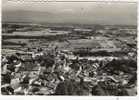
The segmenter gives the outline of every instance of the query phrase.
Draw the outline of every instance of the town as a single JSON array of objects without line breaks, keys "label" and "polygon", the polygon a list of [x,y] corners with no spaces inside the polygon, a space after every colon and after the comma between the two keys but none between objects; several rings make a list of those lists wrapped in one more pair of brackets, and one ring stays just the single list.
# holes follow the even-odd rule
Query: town
[{"label": "town", "polygon": [[35,23],[37,24],[29,23],[2,23],[2,48],[1,77],[1,93],[4,95],[81,95],[104,96],[133,96],[137,95],[137,26],[131,25],[104,25],[94,24],[90,25],[78,24],[57,24]]}]

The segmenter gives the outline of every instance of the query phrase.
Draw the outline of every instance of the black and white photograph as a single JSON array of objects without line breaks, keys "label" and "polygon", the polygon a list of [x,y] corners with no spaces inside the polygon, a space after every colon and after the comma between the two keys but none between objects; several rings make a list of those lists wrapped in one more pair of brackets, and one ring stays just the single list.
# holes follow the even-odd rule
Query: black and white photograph
[{"label": "black and white photograph", "polygon": [[23,96],[27,95],[42,96],[108,96],[137,96],[137,26],[137,2],[131,0],[125,1],[106,1],[108,2],[97,0],[87,1],[79,0],[73,1],[47,0],[2,0],[1,21],[2,30],[1,35],[1,79],[1,95],[18,95]]}]

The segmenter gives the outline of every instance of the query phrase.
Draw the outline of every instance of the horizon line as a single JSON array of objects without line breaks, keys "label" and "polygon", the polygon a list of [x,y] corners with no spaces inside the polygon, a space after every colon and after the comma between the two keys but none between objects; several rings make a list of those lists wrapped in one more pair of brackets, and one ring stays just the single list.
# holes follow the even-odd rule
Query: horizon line
[{"label": "horizon line", "polygon": [[16,21],[18,22],[14,21],[2,21],[2,24],[7,23],[24,23],[37,24],[64,24],[71,25],[69,24],[78,25],[109,25],[113,26],[111,25],[122,26],[138,26],[138,24],[101,24],[97,23],[99,24],[96,23],[92,24],[94,23],[90,24],[84,23],[85,24],[77,23],[60,23],[46,22],[22,22]]}]

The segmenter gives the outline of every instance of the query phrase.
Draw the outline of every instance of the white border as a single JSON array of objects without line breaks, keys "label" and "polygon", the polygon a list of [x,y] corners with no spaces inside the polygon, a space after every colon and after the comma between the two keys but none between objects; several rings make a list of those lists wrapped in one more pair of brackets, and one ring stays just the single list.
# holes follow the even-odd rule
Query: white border
[{"label": "white border", "polygon": [[[118,98],[117,96],[3,96],[3,95],[0,95],[0,100],[42,100],[42,99],[46,99],[46,100],[64,100],[67,99],[67,100],[136,100],[139,99],[139,91],[138,91],[138,95],[137,96],[124,96],[124,97],[119,96]],[[118,2],[118,1],[127,1],[127,2],[138,2],[138,0],[87,0],[87,1],[99,1],[100,2],[100,1],[110,1],[111,2],[111,1],[114,1],[115,2],[115,1]],[[1,11],[1,7],[2,7],[2,0],[0,0],[0,11]],[[49,1],[67,1],[67,0],[49,0]],[[68,0],[68,1],[85,1],[85,0]],[[1,22],[1,18],[2,16],[0,12],[0,22]],[[139,73],[138,73],[139,72],[139,68],[137,72],[138,73],[138,78],[139,78]],[[137,48],[139,48],[139,44],[137,43]],[[1,41],[0,41],[0,48],[1,48]],[[138,79],[138,84],[137,84],[139,86],[139,79]],[[29,0],[23,0],[23,1],[29,1]],[[0,31],[1,31],[1,25],[0,25]],[[139,40],[139,37],[137,37],[137,40]],[[138,27],[138,32],[139,32],[139,27]],[[0,55],[1,55],[1,50],[0,50]],[[139,87],[136,88],[139,90]],[[139,54],[139,50],[137,50]],[[139,60],[139,56],[137,58]],[[1,57],[0,57],[0,61],[1,61]],[[138,65],[139,65],[139,61],[138,61]],[[3,1],[6,2],[6,0]],[[48,1],[48,0],[45,0],[45,1]],[[139,6],[139,3],[138,3],[138,6]],[[1,32],[0,32],[0,35],[1,35]],[[0,40],[1,40],[1,37],[0,37]],[[138,21],[139,24],[139,21]],[[139,10],[138,11],[139,12]],[[21,0],[20,0],[21,1]],[[0,78],[1,79],[1,78]]]}]

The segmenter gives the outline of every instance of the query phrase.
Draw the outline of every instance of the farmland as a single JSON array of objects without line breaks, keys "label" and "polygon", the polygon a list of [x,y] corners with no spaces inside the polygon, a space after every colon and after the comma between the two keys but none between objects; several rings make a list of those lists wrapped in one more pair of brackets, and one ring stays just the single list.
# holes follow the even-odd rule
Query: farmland
[{"label": "farmland", "polygon": [[[137,55],[137,31],[136,26],[128,26],[106,25],[65,25],[57,24],[53,25],[37,24],[31,24],[27,23],[27,25],[22,23],[18,24],[14,23],[3,23],[2,34],[2,87],[2,94],[6,94],[25,95],[113,95],[115,96],[136,95],[136,85]],[[8,86],[13,91],[6,90],[5,84],[9,84]],[[8,82],[6,78],[10,76],[11,77]],[[127,91],[133,91],[133,94]],[[65,87],[73,87],[70,89]],[[78,89],[74,90],[75,86]],[[62,91],[69,91],[65,92]]]}]

